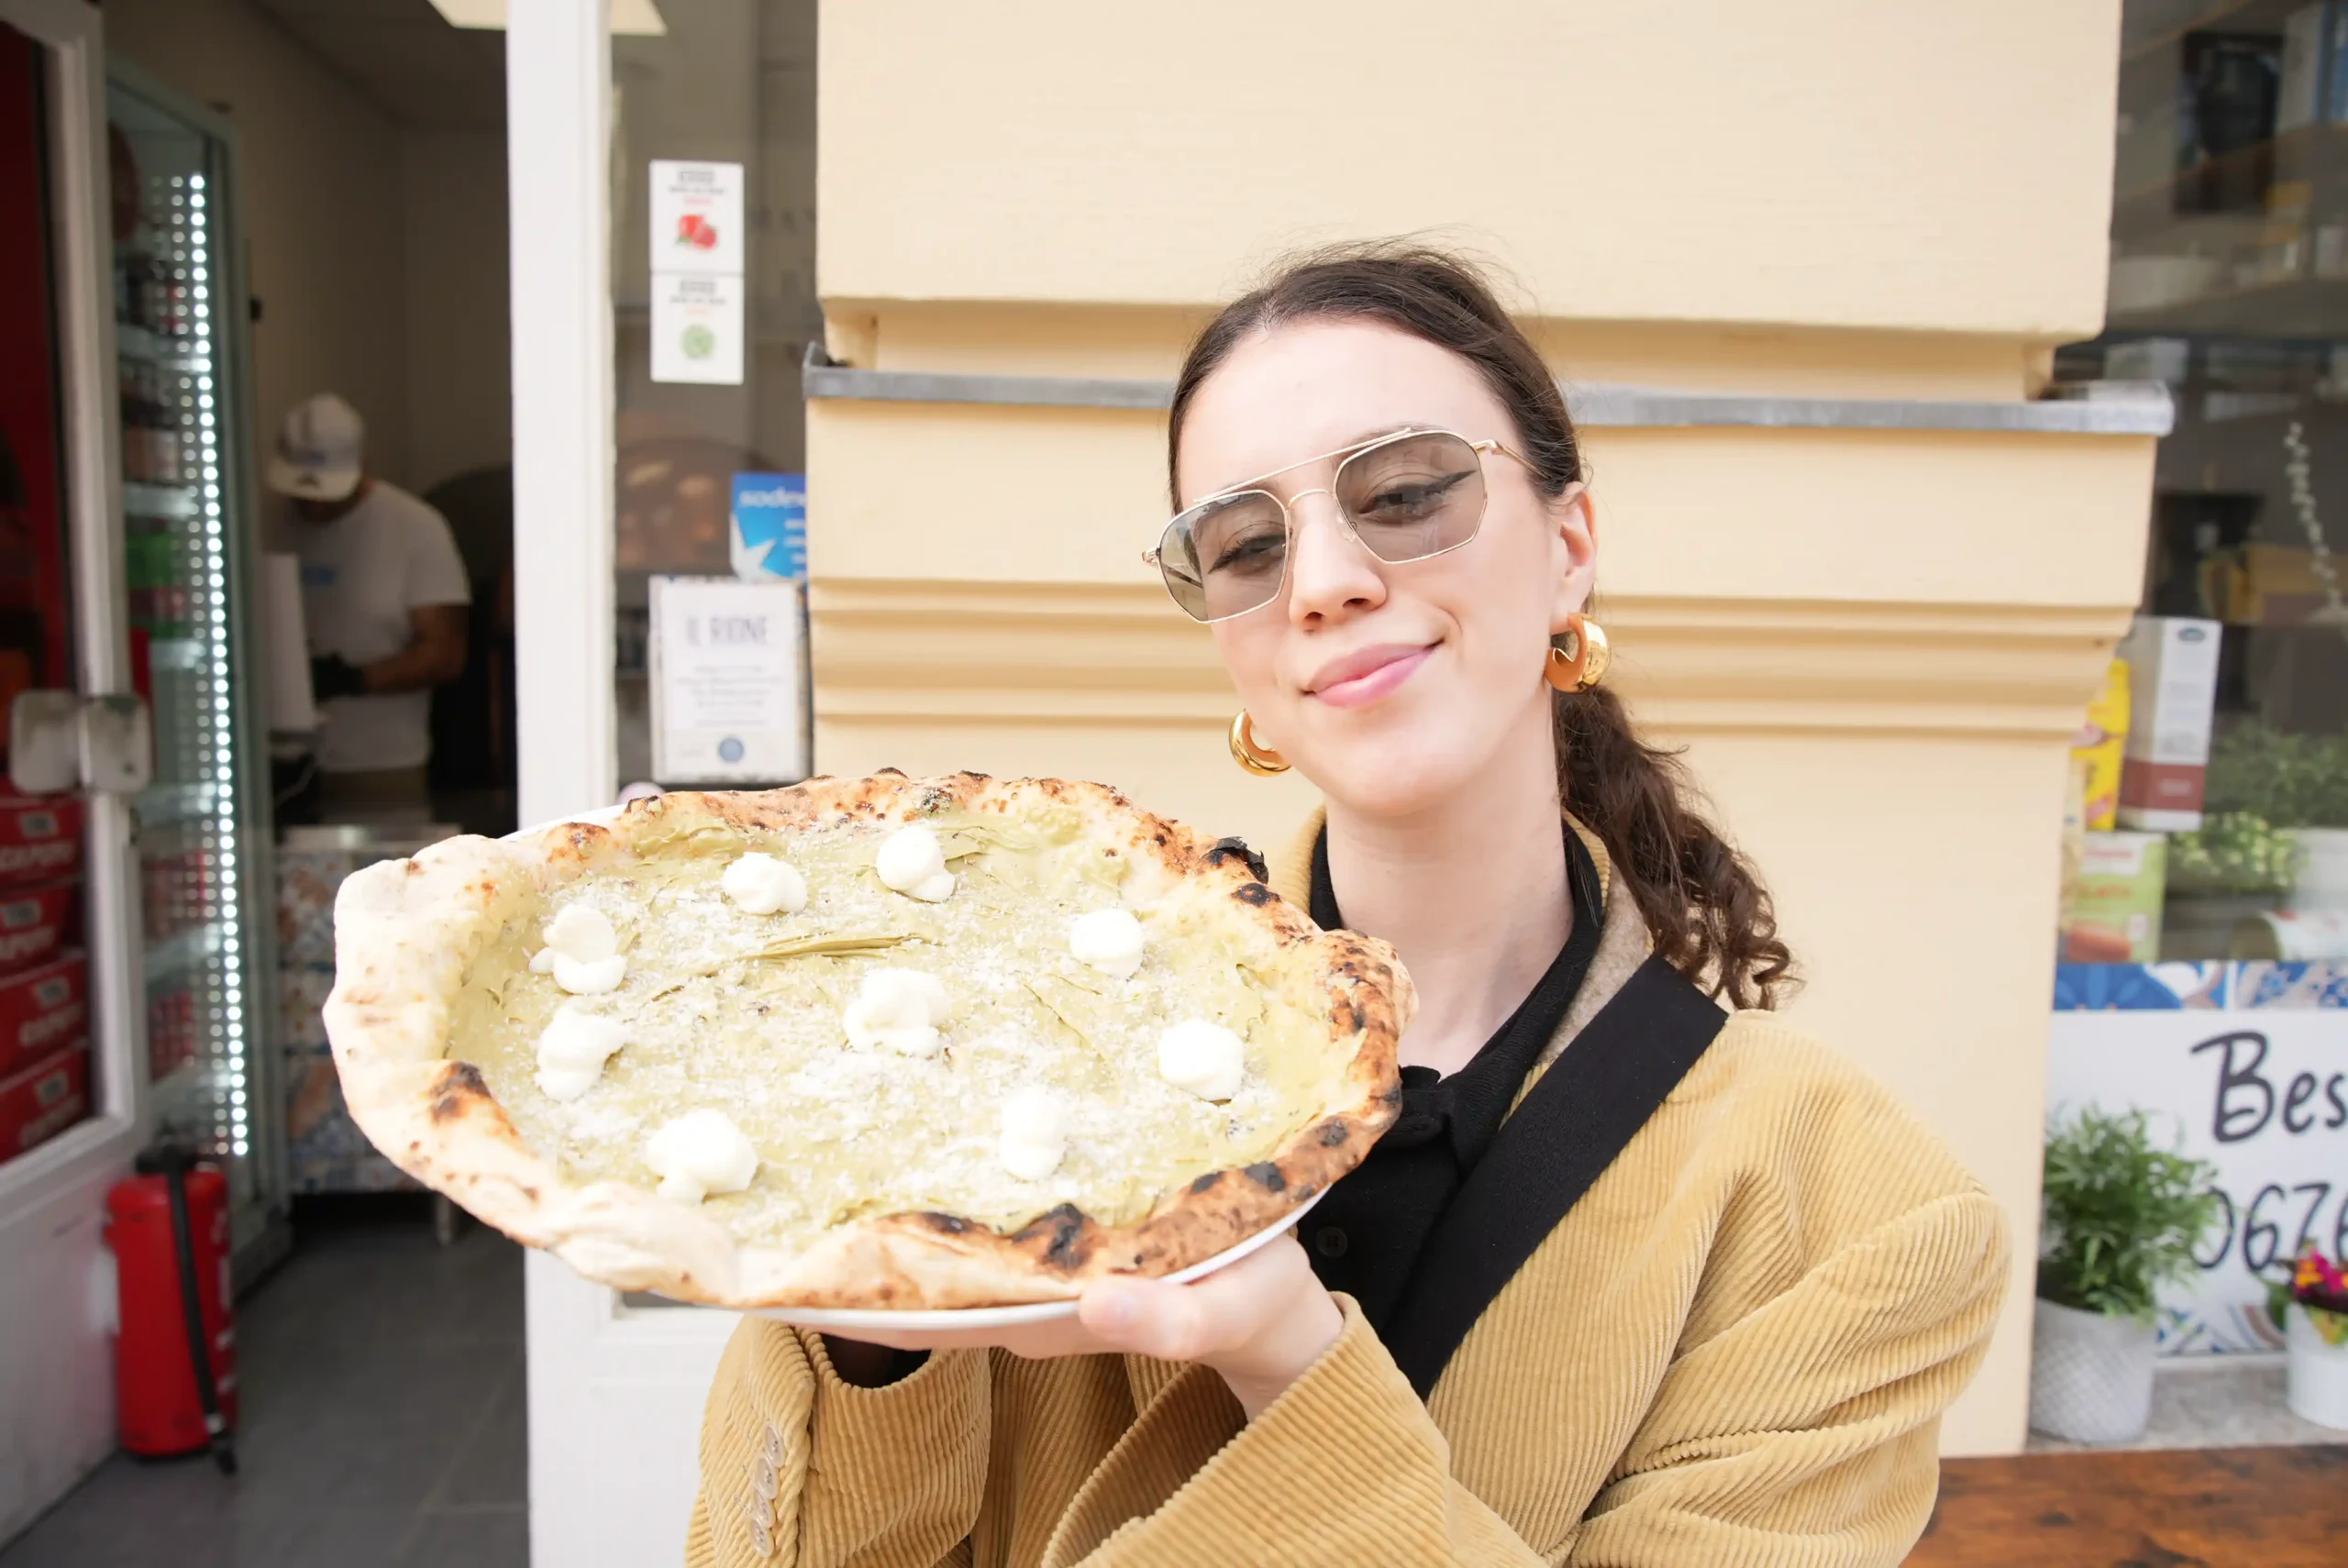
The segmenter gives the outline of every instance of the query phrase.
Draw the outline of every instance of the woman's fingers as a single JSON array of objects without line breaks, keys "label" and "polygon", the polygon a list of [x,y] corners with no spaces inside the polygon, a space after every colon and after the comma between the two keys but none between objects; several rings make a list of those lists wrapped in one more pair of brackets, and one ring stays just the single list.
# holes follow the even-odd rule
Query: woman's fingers
[{"label": "woman's fingers", "polygon": [[[1226,1268],[1185,1286],[1142,1279],[1108,1279],[1089,1286],[1080,1300],[1080,1319],[1094,1336],[1118,1350],[1173,1361],[1202,1361],[1245,1345],[1260,1334],[1269,1320],[1289,1306],[1295,1270],[1290,1265],[1303,1256],[1285,1237]],[[1282,1255],[1283,1249],[1297,1253],[1294,1261]]]}]

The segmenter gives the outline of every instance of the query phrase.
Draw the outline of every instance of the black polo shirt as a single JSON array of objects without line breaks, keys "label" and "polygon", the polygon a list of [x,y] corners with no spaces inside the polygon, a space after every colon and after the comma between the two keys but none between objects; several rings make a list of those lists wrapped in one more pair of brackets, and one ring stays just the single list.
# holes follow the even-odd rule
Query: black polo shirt
[{"label": "black polo shirt", "polygon": [[[1301,1235],[1317,1275],[1327,1288],[1354,1296],[1372,1327],[1383,1333],[1425,1243],[1467,1176],[1490,1148],[1523,1084],[1562,1021],[1588,973],[1603,923],[1602,899],[1595,863],[1577,834],[1563,833],[1574,912],[1571,932],[1558,955],[1518,1008],[1462,1069],[1445,1077],[1425,1066],[1401,1067],[1403,1102],[1400,1114],[1360,1165],[1338,1181],[1302,1222]],[[1310,914],[1324,930],[1343,926],[1329,874],[1325,831],[1313,845]]]}]

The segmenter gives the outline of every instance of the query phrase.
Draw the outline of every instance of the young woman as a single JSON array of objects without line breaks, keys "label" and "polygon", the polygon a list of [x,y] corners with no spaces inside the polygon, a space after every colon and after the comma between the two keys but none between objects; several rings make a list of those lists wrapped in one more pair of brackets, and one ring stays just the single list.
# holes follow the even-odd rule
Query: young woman
[{"label": "young woman", "polygon": [[1373,246],[1308,259],[1225,309],[1193,345],[1176,386],[1168,443],[1175,515],[1155,557],[1180,607],[1209,625],[1244,706],[1231,745],[1251,771],[1294,767],[1326,799],[1271,879],[1284,898],[1395,945],[1416,985],[1420,1009],[1401,1043],[1405,1103],[1397,1125],[1290,1238],[1194,1285],[1108,1281],[1087,1289],[1075,1323],[866,1344],[747,1320],[727,1350],[708,1405],[687,1559],[696,1564],[1346,1563],[1896,1564],[1919,1535],[1935,1496],[1938,1416],[1977,1365],[2008,1274],[2000,1211],[1937,1141],[1859,1071],[1770,1015],[1789,972],[1767,892],[1734,850],[1686,804],[1676,764],[1641,744],[1603,679],[1603,634],[1587,617],[1597,536],[1578,439],[1549,370],[1471,269],[1424,249]]}]

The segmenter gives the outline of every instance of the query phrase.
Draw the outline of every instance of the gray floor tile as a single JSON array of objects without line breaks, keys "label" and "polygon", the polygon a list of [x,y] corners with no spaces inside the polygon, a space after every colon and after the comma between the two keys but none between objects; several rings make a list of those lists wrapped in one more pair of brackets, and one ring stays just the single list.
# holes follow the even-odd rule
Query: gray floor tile
[{"label": "gray floor tile", "polygon": [[529,1561],[526,1508],[515,1507],[429,1515],[400,1562],[403,1568],[526,1568]]},{"label": "gray floor tile", "polygon": [[204,1462],[110,1461],[15,1541],[0,1547],[0,1568],[527,1568],[526,1446],[520,1250],[476,1226],[444,1250],[424,1224],[306,1233],[293,1261],[239,1309],[240,1474],[227,1480]]},{"label": "gray floor tile", "polygon": [[526,1379],[517,1362],[481,1424],[459,1444],[426,1506],[430,1512],[500,1506],[521,1509],[527,1502]]}]

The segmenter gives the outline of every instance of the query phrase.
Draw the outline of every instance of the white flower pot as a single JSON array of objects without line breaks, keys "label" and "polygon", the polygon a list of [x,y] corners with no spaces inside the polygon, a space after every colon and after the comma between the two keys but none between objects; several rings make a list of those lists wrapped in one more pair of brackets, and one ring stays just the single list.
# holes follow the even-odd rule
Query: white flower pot
[{"label": "white flower pot", "polygon": [[2302,827],[2292,832],[2302,852],[2302,863],[2290,897],[2290,908],[2302,911],[2319,911],[2348,908],[2348,828]]},{"label": "white flower pot", "polygon": [[2324,1342],[2305,1308],[2294,1301],[2287,1313],[2287,1401],[2289,1408],[2302,1419],[2321,1426],[2348,1430],[2348,1342],[2334,1346]]},{"label": "white flower pot", "polygon": [[2035,1301],[2030,1411],[2032,1428],[2071,1441],[2102,1444],[2124,1442],[2142,1435],[2149,1419],[2154,1385],[2155,1330],[2153,1325],[2073,1309],[2041,1298]]}]

